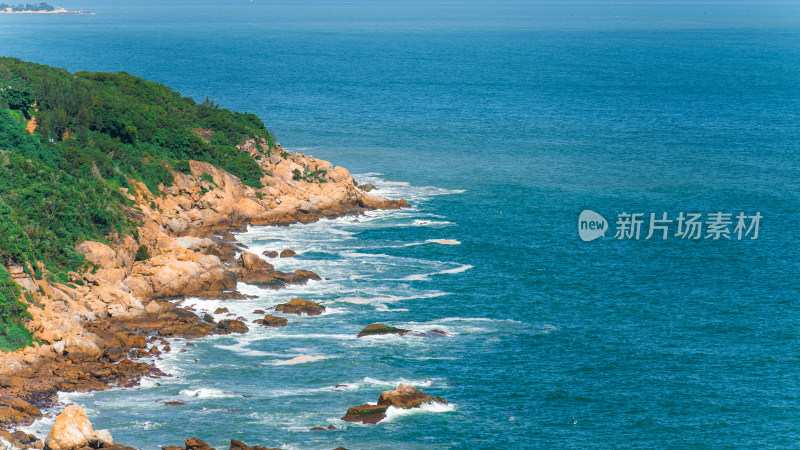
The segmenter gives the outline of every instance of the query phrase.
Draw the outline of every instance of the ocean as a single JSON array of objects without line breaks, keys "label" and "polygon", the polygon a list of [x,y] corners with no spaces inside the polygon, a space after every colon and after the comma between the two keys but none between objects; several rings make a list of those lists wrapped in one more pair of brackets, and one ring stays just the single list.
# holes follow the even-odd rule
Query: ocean
[{"label": "ocean", "polygon": [[[84,405],[96,429],[108,427],[117,442],[151,450],[196,436],[221,449],[233,438],[254,445],[291,449],[552,448],[797,448],[800,444],[800,269],[797,243],[800,220],[800,6],[795,2],[382,2],[152,1],[63,0],[59,6],[94,11],[92,16],[0,16],[0,54],[73,70],[125,71],[165,84],[200,101],[208,96],[224,107],[258,114],[284,147],[346,166],[360,183],[375,183],[376,194],[407,199],[413,208],[279,228],[252,227],[238,238],[253,251],[294,249],[297,258],[273,260],[278,270],[311,269],[327,279],[278,291],[239,286],[256,299],[240,301],[188,300],[202,311],[224,306],[252,321],[252,313],[299,296],[328,306],[323,316],[296,318],[284,329],[252,328],[246,335],[205,337],[183,354],[181,341],[157,365],[174,377],[145,381],[140,387],[85,394],[62,394],[62,401]],[[408,412],[394,411],[378,426],[355,425],[339,421],[348,407],[372,401],[402,381],[450,403]],[[731,213],[730,238],[683,239],[675,235],[679,214],[702,214]],[[445,338],[400,337],[354,338],[360,329],[374,321],[414,330],[444,330]],[[606,236],[586,243],[579,237],[578,217],[588,209],[608,220]],[[623,212],[644,217],[640,238],[616,238]],[[672,220],[667,239],[647,238],[650,214]],[[735,237],[738,214],[760,216],[759,233]],[[45,433],[53,420],[47,418],[30,428]],[[309,428],[331,424],[339,429],[320,433]],[[184,406],[165,406],[162,401],[184,401]]]}]

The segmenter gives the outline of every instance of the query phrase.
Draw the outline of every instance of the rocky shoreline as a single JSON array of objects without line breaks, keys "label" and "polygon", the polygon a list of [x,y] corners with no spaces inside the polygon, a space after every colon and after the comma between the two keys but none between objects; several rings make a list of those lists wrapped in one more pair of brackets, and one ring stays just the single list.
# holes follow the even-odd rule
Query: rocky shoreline
[{"label": "rocky shoreline", "polygon": [[[190,175],[173,171],[173,186],[160,186],[163,195],[153,195],[143,184],[132,182],[132,189],[123,193],[135,204],[126,211],[139,226],[135,236],[109,236],[107,243],[85,241],[75,247],[93,266],[85,273],[70,273],[71,283],[63,284],[33,277],[31,267],[8,267],[9,272],[22,290],[33,319],[27,324],[37,341],[32,348],[0,355],[0,448],[47,448],[63,450],[74,448],[125,448],[84,434],[87,439],[76,444],[53,444],[12,430],[42,417],[41,409],[55,406],[58,392],[80,392],[134,386],[143,378],[170,376],[142,359],[173,351],[167,338],[193,339],[213,334],[245,333],[249,329],[242,316],[216,320],[213,316],[199,317],[189,308],[178,306],[187,297],[234,299],[245,297],[235,289],[239,281],[270,290],[321,279],[315,272],[300,270],[290,273],[277,271],[266,260],[243,249],[230,232],[245,230],[248,225],[285,225],[308,222],[371,210],[409,207],[405,201],[372,196],[360,189],[347,170],[305,155],[270,149],[265,141],[248,140],[237,147],[255,157],[263,173],[261,190],[246,186],[236,177],[207,163],[190,161]],[[299,298],[274,308],[284,314],[319,315],[325,307]],[[285,326],[286,319],[267,315],[254,326]],[[323,179],[306,180],[295,175],[310,169],[324,173]],[[183,449],[211,448],[197,439],[186,439]],[[264,257],[292,257],[294,252],[286,250]],[[414,407],[433,398],[422,395],[420,402],[400,407]],[[232,440],[231,448],[246,449],[246,445]],[[69,417],[81,417],[80,411],[72,410]],[[223,307],[216,315],[227,313]]]}]

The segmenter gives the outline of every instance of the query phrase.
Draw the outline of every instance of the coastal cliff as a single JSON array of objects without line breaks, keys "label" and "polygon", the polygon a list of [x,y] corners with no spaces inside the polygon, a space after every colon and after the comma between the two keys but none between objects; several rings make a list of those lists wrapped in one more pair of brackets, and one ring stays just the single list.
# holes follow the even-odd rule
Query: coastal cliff
[{"label": "coastal cliff", "polygon": [[[12,84],[3,90],[5,123],[0,122],[0,167],[6,176],[25,180],[21,167],[29,167],[57,183],[91,187],[104,203],[82,205],[91,212],[79,211],[70,216],[74,223],[42,223],[26,209],[27,189],[35,182],[0,185],[5,216],[0,215],[0,263],[9,276],[0,305],[7,310],[0,336],[11,343],[13,333],[30,333],[30,346],[0,354],[0,430],[28,423],[42,416],[39,408],[52,406],[59,391],[86,391],[133,385],[144,376],[169,375],[138,359],[172,350],[166,338],[246,332],[248,328],[240,318],[223,319],[202,318],[170,301],[191,297],[242,299],[236,287],[239,281],[270,289],[321,279],[312,271],[280,272],[259,256],[242,250],[230,232],[245,230],[248,225],[289,225],[371,210],[407,207],[407,202],[374,196],[362,191],[347,170],[310,156],[285,151],[254,118],[231,115],[210,103],[186,108],[200,117],[178,123],[151,124],[107,91],[125,88],[119,80],[138,85],[146,82],[128,76],[84,74],[85,84],[61,88],[85,104],[76,106],[69,103],[73,97],[51,95],[53,84],[70,83],[69,73],[8,59],[0,61],[0,73]],[[67,208],[70,200],[48,186],[41,202]],[[35,233],[50,226],[66,247],[43,250],[50,242]],[[163,86],[142,84],[150,91],[165,92]],[[246,123],[239,131],[224,119]],[[78,111],[76,116],[62,117],[70,107]],[[82,233],[68,233],[69,227],[82,227]],[[8,433],[0,431],[0,439],[16,439]],[[205,160],[190,158],[195,153]]]}]

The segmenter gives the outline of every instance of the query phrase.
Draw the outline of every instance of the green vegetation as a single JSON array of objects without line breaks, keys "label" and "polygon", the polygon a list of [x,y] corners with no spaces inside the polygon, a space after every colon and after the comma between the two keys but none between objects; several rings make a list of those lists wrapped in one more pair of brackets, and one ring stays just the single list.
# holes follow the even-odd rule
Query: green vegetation
[{"label": "green vegetation", "polygon": [[[246,139],[261,138],[274,148],[274,139],[257,116],[224,110],[210,100],[197,104],[165,86],[124,73],[75,73],[9,58],[0,58],[0,269],[0,351],[30,343],[30,334],[23,328],[27,315],[18,290],[4,286],[11,281],[4,267],[31,263],[35,277],[66,283],[68,272],[90,268],[83,256],[75,251],[75,244],[84,240],[106,241],[112,235],[136,234],[136,225],[131,218],[133,204],[121,194],[120,188],[130,188],[130,180],[142,181],[155,196],[163,186],[172,186],[172,170],[189,174],[188,160],[204,161],[228,171],[250,186],[260,187],[261,170],[253,157],[235,148]],[[34,135],[25,132],[25,123],[35,115],[37,127]],[[211,139],[201,138],[193,129],[214,130]],[[148,259],[147,250],[140,248],[136,259]],[[43,275],[35,261],[41,261],[47,270]]]},{"label": "green vegetation", "polygon": [[30,4],[11,5],[4,3],[0,3],[0,10],[5,10],[10,9],[15,12],[22,11],[52,11],[56,8],[46,3]]},{"label": "green vegetation", "polygon": [[0,266],[0,351],[8,351],[26,346],[32,343],[31,333],[24,327],[23,322],[25,318],[30,318],[30,314],[27,312],[25,304],[17,300],[20,294],[19,288],[12,280],[10,275],[4,266]]},{"label": "green vegetation", "polygon": [[135,257],[135,261],[144,261],[149,259],[150,257],[148,249],[145,245],[141,245],[137,250]]},{"label": "green vegetation", "polygon": [[320,169],[309,170],[309,167],[305,166],[302,174],[299,169],[293,169],[293,180],[297,181],[304,180],[302,181],[321,183],[327,182],[326,175],[328,170]]}]

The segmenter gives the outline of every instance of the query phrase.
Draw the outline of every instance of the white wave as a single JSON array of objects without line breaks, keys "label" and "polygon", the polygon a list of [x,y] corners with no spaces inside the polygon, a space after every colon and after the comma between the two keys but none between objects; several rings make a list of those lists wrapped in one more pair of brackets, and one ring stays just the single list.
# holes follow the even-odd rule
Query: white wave
[{"label": "white wave", "polygon": [[269,356],[270,353],[258,350],[250,349],[246,348],[249,342],[241,342],[236,344],[227,346],[223,345],[216,345],[213,347],[217,348],[231,351],[239,355],[244,356],[252,356],[256,357]]},{"label": "white wave", "polygon": [[420,380],[409,380],[402,378],[395,380],[385,381],[387,380],[380,380],[369,377],[365,377],[362,382],[367,385],[380,387],[387,386],[395,388],[400,384],[405,384],[416,387],[428,387],[433,385],[435,381],[439,381],[434,379]]},{"label": "white wave", "polygon": [[279,334],[271,338],[274,339],[322,339],[345,340],[351,340],[356,339],[355,335],[341,334],[312,334]]},{"label": "white wave", "polygon": [[[435,221],[429,220],[415,219],[411,224],[406,226],[448,226],[453,225],[453,223],[448,221]],[[398,225],[401,226],[403,225]]]},{"label": "white wave", "polygon": [[388,185],[405,186],[409,186],[409,182],[408,182],[387,181],[383,182]]},{"label": "white wave", "polygon": [[475,266],[469,265],[461,265],[461,266],[454,268],[444,270],[431,273],[423,274],[414,274],[403,277],[398,279],[394,279],[394,281],[430,281],[430,277],[435,275],[450,274],[454,274],[461,273],[473,268]]},{"label": "white wave", "polygon": [[345,297],[337,299],[335,301],[357,304],[382,303],[380,304],[390,303],[407,300],[420,299],[435,298],[452,294],[445,292],[435,291],[422,294],[405,296],[399,296],[391,295],[368,298],[352,297]]},{"label": "white wave", "polygon": [[179,395],[187,397],[206,398],[224,398],[233,397],[234,395],[225,392],[219,389],[209,388],[201,388],[197,389],[187,389],[179,391]]},{"label": "white wave", "polygon": [[452,404],[447,404],[434,401],[422,404],[419,407],[407,409],[390,406],[386,411],[386,418],[380,422],[391,422],[401,417],[414,414],[427,413],[440,413],[451,412],[456,409],[456,405]]},{"label": "white wave", "polygon": [[313,362],[330,358],[326,356],[320,356],[302,355],[286,360],[276,361],[271,364],[276,365],[292,365]]}]

